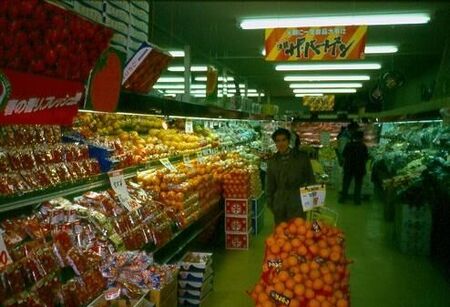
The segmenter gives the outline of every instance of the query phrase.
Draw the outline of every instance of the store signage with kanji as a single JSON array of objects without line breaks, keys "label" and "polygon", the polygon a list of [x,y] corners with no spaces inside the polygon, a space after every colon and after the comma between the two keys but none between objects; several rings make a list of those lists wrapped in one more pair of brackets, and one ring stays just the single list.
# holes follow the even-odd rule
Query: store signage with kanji
[{"label": "store signage with kanji", "polygon": [[344,27],[320,27],[298,28],[273,28],[265,30],[265,41],[266,61],[305,61],[312,60],[316,61],[325,60],[338,60],[363,59],[367,33],[367,26],[346,26]]},{"label": "store signage with kanji", "polygon": [[78,81],[62,80],[15,71],[7,69],[4,69],[0,71],[0,124],[53,124],[70,125],[78,110],[78,104],[82,98],[84,90],[84,84]]}]

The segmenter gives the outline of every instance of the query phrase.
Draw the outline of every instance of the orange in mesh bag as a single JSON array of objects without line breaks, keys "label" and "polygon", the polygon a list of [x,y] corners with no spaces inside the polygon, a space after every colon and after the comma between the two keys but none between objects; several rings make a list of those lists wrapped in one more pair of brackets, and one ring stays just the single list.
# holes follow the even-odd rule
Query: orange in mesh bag
[{"label": "orange in mesh bag", "polygon": [[274,232],[266,240],[265,254],[262,273],[259,281],[249,293],[256,306],[276,306],[329,307],[333,306],[344,307],[350,306],[349,273],[347,266],[350,262],[345,256],[344,241],[344,234],[337,228],[317,221],[309,222],[298,217],[287,222],[283,222],[276,227]]}]

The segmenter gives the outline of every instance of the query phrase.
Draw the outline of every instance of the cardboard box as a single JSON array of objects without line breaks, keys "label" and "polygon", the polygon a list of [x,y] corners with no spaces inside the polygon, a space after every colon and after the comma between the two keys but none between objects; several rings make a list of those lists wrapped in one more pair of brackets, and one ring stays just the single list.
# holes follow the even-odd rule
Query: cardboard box
[{"label": "cardboard box", "polygon": [[227,232],[244,233],[248,233],[251,227],[251,220],[250,216],[233,216],[227,215],[225,218],[225,231]]},{"label": "cardboard box", "polygon": [[178,297],[180,298],[189,299],[202,300],[212,291],[213,287],[212,278],[209,282],[205,283],[204,287],[198,290],[186,289],[179,289],[178,292]]},{"label": "cardboard box", "polygon": [[203,292],[209,287],[209,284],[213,284],[213,274],[211,274],[205,281],[201,282],[197,282],[180,280],[178,282],[179,289],[184,290],[191,290]]},{"label": "cardboard box", "polygon": [[265,210],[262,210],[258,216],[252,218],[252,234],[255,234],[253,235],[260,233],[264,226]]},{"label": "cardboard box", "polygon": [[226,249],[233,250],[248,250],[250,241],[250,237],[249,233],[226,233]]},{"label": "cardboard box", "polygon": [[[204,272],[209,268],[213,269],[212,268],[212,253],[207,253],[189,252],[184,256],[179,264],[180,271],[189,272],[199,273]],[[191,262],[184,260],[190,255],[198,256],[207,261],[195,263],[197,262]]]},{"label": "cardboard box", "polygon": [[177,307],[178,289],[178,281],[175,277],[171,282],[161,289],[159,290],[150,290],[148,297],[149,297],[150,302],[154,303],[156,307]]},{"label": "cardboard box", "polygon": [[242,215],[249,216],[251,212],[250,202],[250,199],[226,199],[225,202],[225,214],[228,215],[239,215],[244,216]]},{"label": "cardboard box", "polygon": [[207,267],[204,272],[190,272],[180,271],[178,277],[179,275],[179,280],[186,281],[201,283],[205,282],[209,278],[213,275],[213,271],[212,267]]}]

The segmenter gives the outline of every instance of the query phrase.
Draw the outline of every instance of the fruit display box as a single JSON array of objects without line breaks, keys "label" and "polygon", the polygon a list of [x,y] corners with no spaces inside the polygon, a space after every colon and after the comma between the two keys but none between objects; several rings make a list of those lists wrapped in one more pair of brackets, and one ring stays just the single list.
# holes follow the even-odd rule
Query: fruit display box
[{"label": "fruit display box", "polygon": [[226,233],[226,249],[231,250],[248,250],[250,243],[250,234],[248,233]]},{"label": "fruit display box", "polygon": [[[212,253],[203,253],[192,252],[188,253],[184,256],[179,264],[180,271],[198,273],[202,273],[212,268]],[[193,257],[196,258],[200,258],[198,262],[194,262],[190,259]]]},{"label": "fruit display box", "polygon": [[225,231],[227,232],[244,233],[248,233],[251,227],[251,220],[250,216],[233,216],[227,215],[225,218]]},{"label": "fruit display box", "polygon": [[252,217],[251,222],[252,220],[252,234],[256,235],[256,234],[260,233],[264,226],[265,210],[262,210],[257,217]]},{"label": "fruit display box", "polygon": [[263,211],[264,205],[266,201],[265,193],[263,191],[258,197],[251,200],[252,204],[252,216],[259,216],[262,211]]},{"label": "fruit display box", "polygon": [[249,199],[234,199],[228,198],[230,199],[225,199],[225,214],[228,215],[233,215],[237,216],[250,215],[251,211],[251,206],[250,208],[251,200]]}]

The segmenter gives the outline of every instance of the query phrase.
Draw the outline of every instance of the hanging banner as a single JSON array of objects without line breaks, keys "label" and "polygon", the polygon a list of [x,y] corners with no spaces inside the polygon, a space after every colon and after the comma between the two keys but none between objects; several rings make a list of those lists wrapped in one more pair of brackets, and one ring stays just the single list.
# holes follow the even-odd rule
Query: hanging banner
[{"label": "hanging banner", "polygon": [[218,89],[218,71],[212,66],[208,66],[207,75],[206,92],[207,100],[210,99],[217,99]]},{"label": "hanging banner", "polygon": [[331,111],[334,109],[335,101],[335,95],[325,95],[321,96],[307,96],[303,97],[303,105],[307,107],[312,111]]},{"label": "hanging banner", "polygon": [[295,28],[271,28],[265,30],[265,41],[266,61],[317,61],[363,59],[367,33],[367,26],[346,26],[344,27],[317,27]]},{"label": "hanging banner", "polygon": [[83,82],[64,80],[15,71],[6,69],[0,70],[0,124],[47,124],[70,125],[77,113],[78,109],[78,104],[81,100],[83,96],[84,86]]}]

